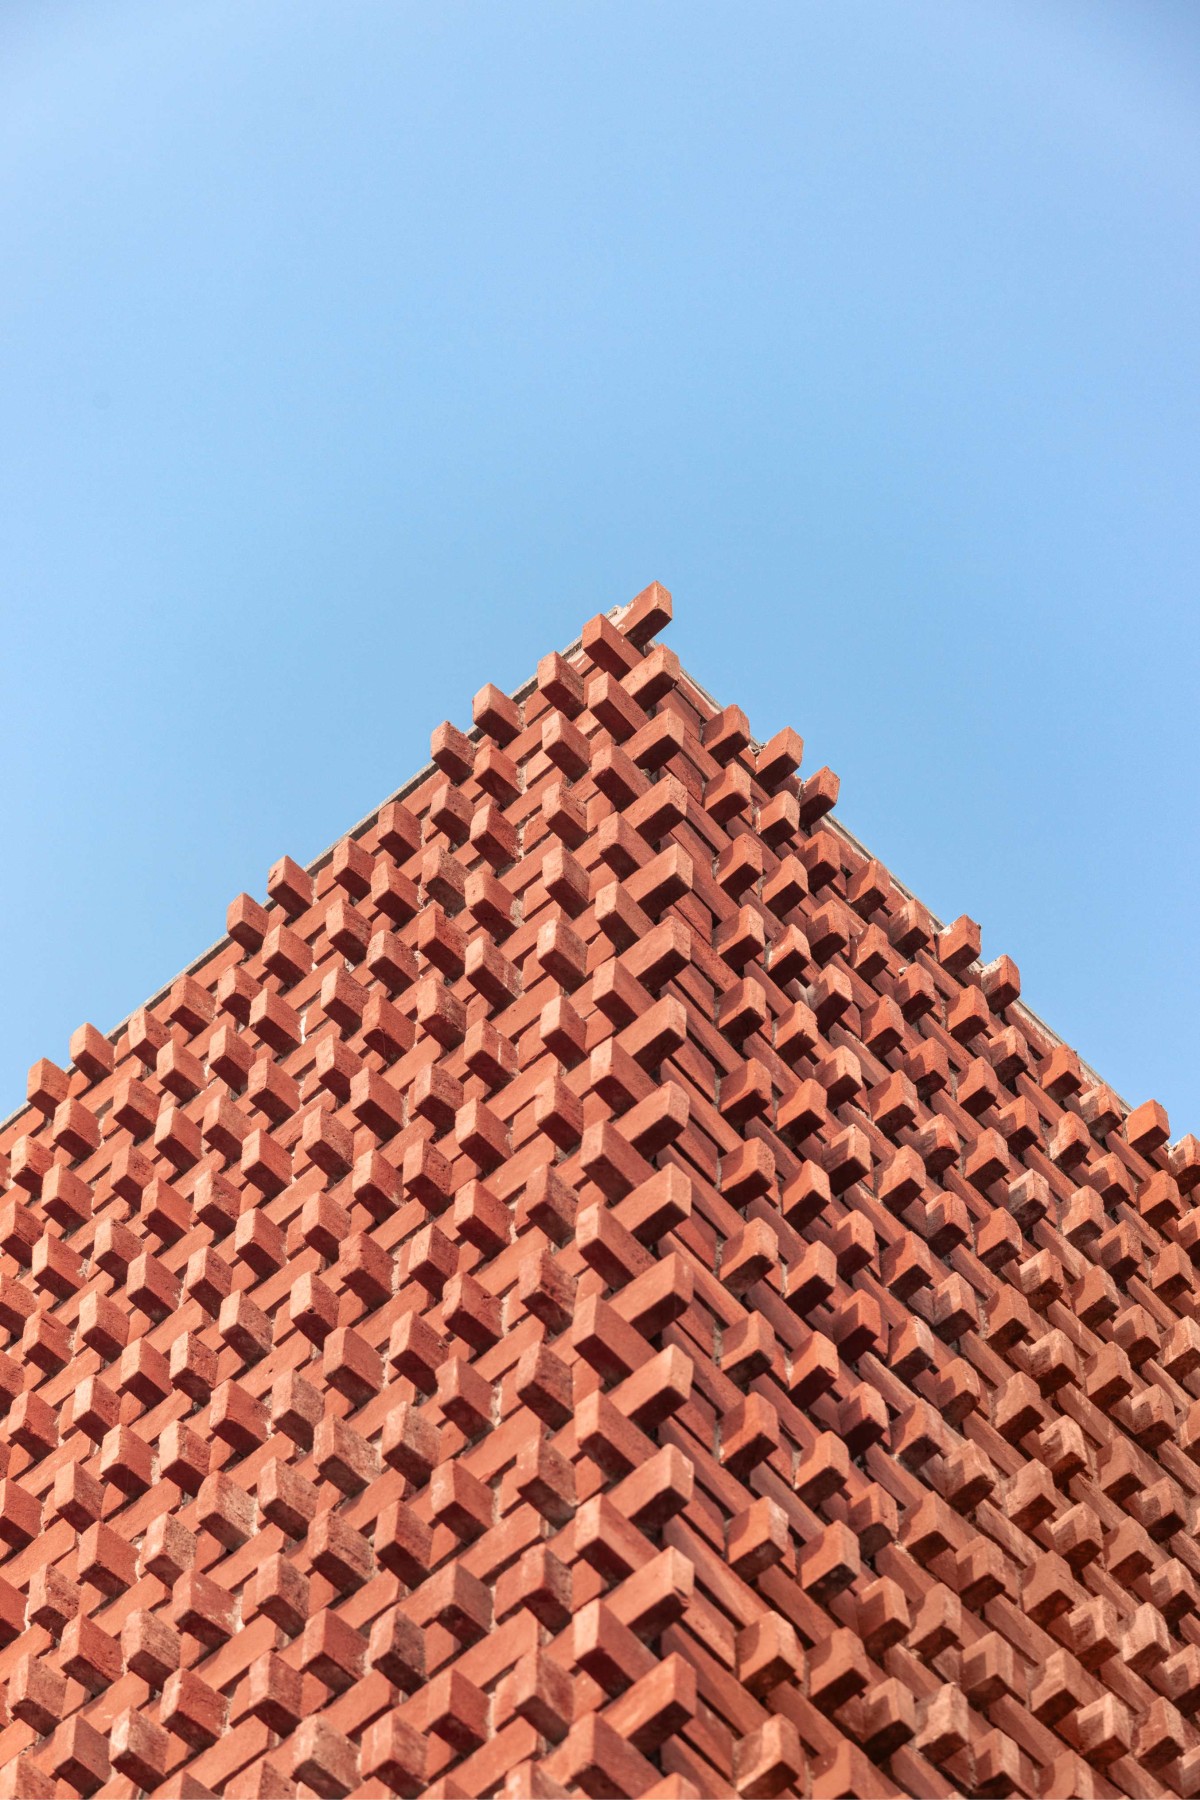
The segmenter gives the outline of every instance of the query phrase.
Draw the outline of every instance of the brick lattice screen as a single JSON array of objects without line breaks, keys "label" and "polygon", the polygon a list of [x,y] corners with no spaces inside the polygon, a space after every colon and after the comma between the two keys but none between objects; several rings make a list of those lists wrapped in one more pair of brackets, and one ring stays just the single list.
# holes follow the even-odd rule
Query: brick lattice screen
[{"label": "brick lattice screen", "polygon": [[541,666],[516,699],[485,687],[471,732],[435,730],[432,768],[310,870],[276,863],[265,904],[239,896],[220,945],[110,1039],[82,1026],[67,1065],[35,1064],[25,1107],[0,1133],[0,1681],[0,1795],[533,1796],[1195,1796],[1200,1790],[1200,1496],[1199,1144],[1170,1145],[1161,1106],[1128,1108],[1022,1006],[1013,962],[980,965],[973,921],[942,927],[830,817],[839,785],[828,769],[804,776],[794,731],[757,746],[739,709],[719,710],[655,639],[672,608],[656,585]]}]

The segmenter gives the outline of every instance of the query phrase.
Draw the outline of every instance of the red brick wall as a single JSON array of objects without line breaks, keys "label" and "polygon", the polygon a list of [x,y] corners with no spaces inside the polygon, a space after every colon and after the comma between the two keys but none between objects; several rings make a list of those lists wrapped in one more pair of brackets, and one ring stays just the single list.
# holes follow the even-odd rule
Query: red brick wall
[{"label": "red brick wall", "polygon": [[519,700],[482,690],[473,735],[439,727],[432,770],[310,873],[276,864],[266,905],[239,897],[225,942],[110,1041],[82,1027],[68,1068],[34,1065],[27,1108],[3,1132],[0,1406],[0,1784],[6,1794],[718,1795],[1195,1795],[1200,1788],[1199,1460],[1196,1142],[1170,1149],[1161,1108],[1126,1109],[1021,1007],[1012,963],[980,968],[970,920],[942,929],[830,820],[837,778],[798,775],[800,740],[787,731],[758,749],[736,707],[719,712],[655,640],[671,604],[655,586],[616,619],[593,619],[573,657],[547,657]]}]

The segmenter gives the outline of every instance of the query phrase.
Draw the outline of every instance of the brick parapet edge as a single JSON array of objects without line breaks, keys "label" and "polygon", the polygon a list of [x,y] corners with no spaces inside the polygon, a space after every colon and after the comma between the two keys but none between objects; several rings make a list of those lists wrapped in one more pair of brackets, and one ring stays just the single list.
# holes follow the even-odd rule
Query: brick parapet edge
[{"label": "brick parapet edge", "polygon": [[439,726],[430,767],[308,870],[282,858],[263,904],[239,895],[223,942],[109,1039],[82,1026],[68,1067],[34,1064],[27,1107],[0,1131],[0,1408],[0,1794],[591,1796],[1194,1795],[1200,1787],[1200,1496],[1199,1145],[1174,1145],[1155,1102],[1131,1111],[1023,1008],[1011,960],[981,968],[971,920],[942,925],[831,819],[836,778],[802,775],[794,732],[757,744],[737,707],[718,708],[656,640],[671,600],[655,583],[626,608],[588,622],[575,656],[550,655],[516,697],[481,689],[472,733]]}]

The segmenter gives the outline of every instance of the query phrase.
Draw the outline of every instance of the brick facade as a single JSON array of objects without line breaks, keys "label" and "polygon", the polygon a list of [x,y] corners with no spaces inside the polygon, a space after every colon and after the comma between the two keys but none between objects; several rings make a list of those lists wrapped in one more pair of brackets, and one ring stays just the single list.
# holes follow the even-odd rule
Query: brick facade
[{"label": "brick facade", "polygon": [[262,902],[240,895],[218,946],[110,1039],[82,1026],[65,1065],[35,1064],[24,1109],[0,1132],[0,1795],[712,1796],[1194,1796],[1200,1789],[1199,1144],[1170,1145],[1161,1106],[1128,1109],[1027,1011],[1009,958],[981,967],[973,921],[942,927],[831,817],[839,785],[828,769],[804,777],[794,731],[756,745],[738,708],[719,710],[656,639],[672,608],[654,585],[510,697],[489,686],[475,697],[473,731],[435,730],[431,767],[309,870],[277,862]]}]

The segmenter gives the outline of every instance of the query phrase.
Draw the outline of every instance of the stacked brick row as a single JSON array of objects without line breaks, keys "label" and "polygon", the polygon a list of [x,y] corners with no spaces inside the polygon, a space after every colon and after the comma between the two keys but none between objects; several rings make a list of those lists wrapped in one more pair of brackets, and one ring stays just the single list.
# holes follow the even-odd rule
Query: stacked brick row
[{"label": "stacked brick row", "polygon": [[942,928],[831,820],[837,778],[799,775],[802,745],[791,730],[757,747],[738,708],[717,709],[656,640],[671,600],[655,585],[615,617],[600,617],[515,700],[487,687],[475,698],[473,734],[439,727],[430,771],[308,873],[286,858],[270,871],[267,904],[239,896],[223,944],[109,1040],[82,1026],[66,1066],[35,1064],[25,1110],[4,1129],[0,1218],[0,1791],[9,1795],[707,1796],[1194,1795],[1200,1790],[1200,1381],[1198,1143],[1170,1145],[1161,1107],[1126,1108],[1024,1010],[1009,959],[981,968],[971,920]]}]

